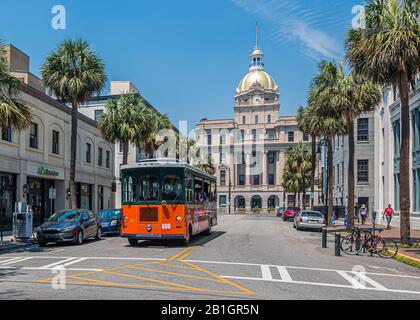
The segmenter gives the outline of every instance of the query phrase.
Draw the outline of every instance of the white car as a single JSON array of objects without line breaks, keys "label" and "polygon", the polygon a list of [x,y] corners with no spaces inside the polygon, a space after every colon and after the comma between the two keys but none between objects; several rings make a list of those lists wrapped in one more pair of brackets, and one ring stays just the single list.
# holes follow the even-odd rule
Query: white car
[{"label": "white car", "polygon": [[293,222],[294,226],[297,230],[308,229],[322,231],[323,228],[326,227],[326,221],[324,216],[325,215],[320,212],[316,211],[301,211],[295,218]]}]

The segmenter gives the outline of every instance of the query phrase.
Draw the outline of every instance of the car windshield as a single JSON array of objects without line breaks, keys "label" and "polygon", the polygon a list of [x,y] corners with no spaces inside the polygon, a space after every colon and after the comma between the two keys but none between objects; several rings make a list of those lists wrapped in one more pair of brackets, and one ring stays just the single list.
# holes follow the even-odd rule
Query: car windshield
[{"label": "car windshield", "polygon": [[98,213],[97,217],[101,219],[110,219],[114,218],[117,219],[121,215],[121,211],[119,210],[103,210]]},{"label": "car windshield", "polygon": [[75,221],[79,220],[80,216],[80,212],[76,210],[71,210],[67,211],[61,211],[54,214],[50,217],[48,221],[51,222],[60,222],[58,223]]},{"label": "car windshield", "polygon": [[304,212],[300,215],[303,217],[319,218],[323,218],[325,217],[321,214],[323,213],[317,212]]}]

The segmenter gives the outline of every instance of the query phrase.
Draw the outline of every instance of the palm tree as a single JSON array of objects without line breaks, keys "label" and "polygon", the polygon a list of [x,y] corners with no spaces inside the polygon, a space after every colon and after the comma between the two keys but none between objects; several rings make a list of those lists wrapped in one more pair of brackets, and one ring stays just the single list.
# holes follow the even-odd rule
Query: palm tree
[{"label": "palm tree", "polygon": [[104,139],[114,144],[118,141],[123,145],[123,166],[128,163],[129,144],[139,144],[146,132],[147,122],[146,115],[148,111],[146,106],[142,102],[139,96],[135,94],[126,94],[121,96],[117,99],[112,99],[107,101],[107,112],[101,116],[98,122],[98,127]]},{"label": "palm tree", "polygon": [[410,226],[410,209],[411,205],[410,186],[410,128],[409,99],[410,89],[415,87],[415,77],[420,71],[420,26],[418,20],[420,13],[420,5],[418,1],[406,0],[371,0],[366,6],[365,14],[366,18],[365,28],[354,29],[349,31],[346,40],[347,58],[351,65],[357,73],[362,74],[374,82],[386,86],[393,86],[394,92],[398,88],[401,104],[401,150],[400,169],[401,237],[401,241],[406,244],[411,243]]},{"label": "palm tree", "polygon": [[[299,128],[304,132],[311,135],[311,148],[312,152],[311,153],[312,157],[311,161],[312,165],[311,176],[311,192],[313,196],[315,193],[315,179],[317,163],[316,151],[317,147],[317,138],[320,133],[317,126],[313,127],[310,126],[311,122],[307,114],[307,108],[301,107],[298,110],[298,114],[297,119]],[[314,207],[314,196],[311,200],[311,211]]]},{"label": "palm tree", "polygon": [[289,148],[286,152],[286,161],[284,173],[284,184],[288,192],[293,192],[298,194],[299,202],[300,204],[300,194],[303,194],[303,208],[306,209],[306,205],[305,201],[307,188],[310,186],[312,163],[311,165],[311,159],[312,157],[311,152],[307,151],[304,143],[302,142],[297,145],[297,146]]},{"label": "palm tree", "polygon": [[208,163],[202,162],[201,162],[196,165],[195,166],[205,172],[209,174],[209,175],[213,175],[216,173],[216,169],[212,161],[211,157],[210,157],[207,162]]},{"label": "palm tree", "polygon": [[10,75],[10,71],[8,65],[8,63],[3,46],[3,40],[0,39],[0,127],[10,127],[17,130],[24,130],[32,123],[32,113],[30,107],[19,101],[16,97],[19,93],[20,81],[16,78]]},{"label": "palm tree", "polygon": [[146,121],[148,124],[145,131],[143,138],[138,142],[141,147],[148,155],[150,159],[153,159],[155,151],[165,142],[165,136],[162,132],[162,130],[171,129],[172,125],[167,114],[162,115],[155,110],[149,109],[146,115]]},{"label": "palm tree", "polygon": [[82,40],[68,40],[61,43],[56,50],[49,55],[41,68],[42,79],[50,92],[63,102],[70,101],[72,106],[71,135],[70,179],[70,183],[71,205],[73,209],[78,207],[75,178],[76,164],[77,141],[78,121],[78,109],[80,104],[89,100],[95,93],[99,94],[105,84],[106,80],[103,61],[97,56],[86,41]]},{"label": "palm tree", "polygon": [[349,228],[354,227],[355,197],[355,175],[354,171],[355,165],[355,136],[354,119],[362,114],[374,111],[381,101],[381,92],[379,87],[365,78],[354,73],[349,75],[344,74],[342,66],[337,66],[337,71],[338,79],[332,87],[328,98],[332,106],[343,113],[347,124],[348,144],[349,148],[348,171],[347,184],[348,182],[348,214]]},{"label": "palm tree", "polygon": [[323,61],[319,65],[319,72],[315,77],[312,84],[308,99],[309,103],[309,107],[307,111],[307,115],[310,120],[308,125],[311,127],[318,128],[328,141],[328,196],[328,223],[330,227],[332,225],[333,205],[333,160],[333,136],[346,134],[347,130],[347,126],[346,121],[341,111],[332,104],[330,99],[331,95],[331,89],[338,80],[338,70],[333,62]]}]

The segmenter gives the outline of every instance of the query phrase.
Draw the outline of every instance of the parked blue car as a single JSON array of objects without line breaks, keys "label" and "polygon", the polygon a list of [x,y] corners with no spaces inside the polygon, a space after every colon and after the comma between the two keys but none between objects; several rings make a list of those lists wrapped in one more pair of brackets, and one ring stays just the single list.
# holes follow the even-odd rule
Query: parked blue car
[{"label": "parked blue car", "polygon": [[122,211],[121,209],[103,209],[105,210],[101,210],[97,215],[98,220],[99,219],[101,225],[102,233],[105,234],[119,234],[121,233]]}]

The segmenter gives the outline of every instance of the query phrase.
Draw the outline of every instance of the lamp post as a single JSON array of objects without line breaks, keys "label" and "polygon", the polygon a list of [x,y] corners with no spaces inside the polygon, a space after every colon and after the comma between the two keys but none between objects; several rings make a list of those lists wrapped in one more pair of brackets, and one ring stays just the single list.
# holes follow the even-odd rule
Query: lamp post
[{"label": "lamp post", "polygon": [[[325,152],[325,148],[327,147],[328,147],[328,140],[326,139],[321,139],[319,143],[318,150],[318,154],[324,155],[322,160],[323,164],[322,166],[323,170],[322,189],[324,193],[324,199],[325,215],[327,222],[329,219],[328,212],[329,190],[328,177],[329,179],[328,173],[329,175],[328,168],[328,161],[329,161],[327,152]],[[324,148],[324,151],[323,153],[321,148]]]},{"label": "lamp post", "polygon": [[232,190],[231,173],[231,169],[229,165],[228,169],[229,179],[229,190],[228,195],[229,201],[228,199],[229,203],[229,216],[231,213],[231,194]]}]

